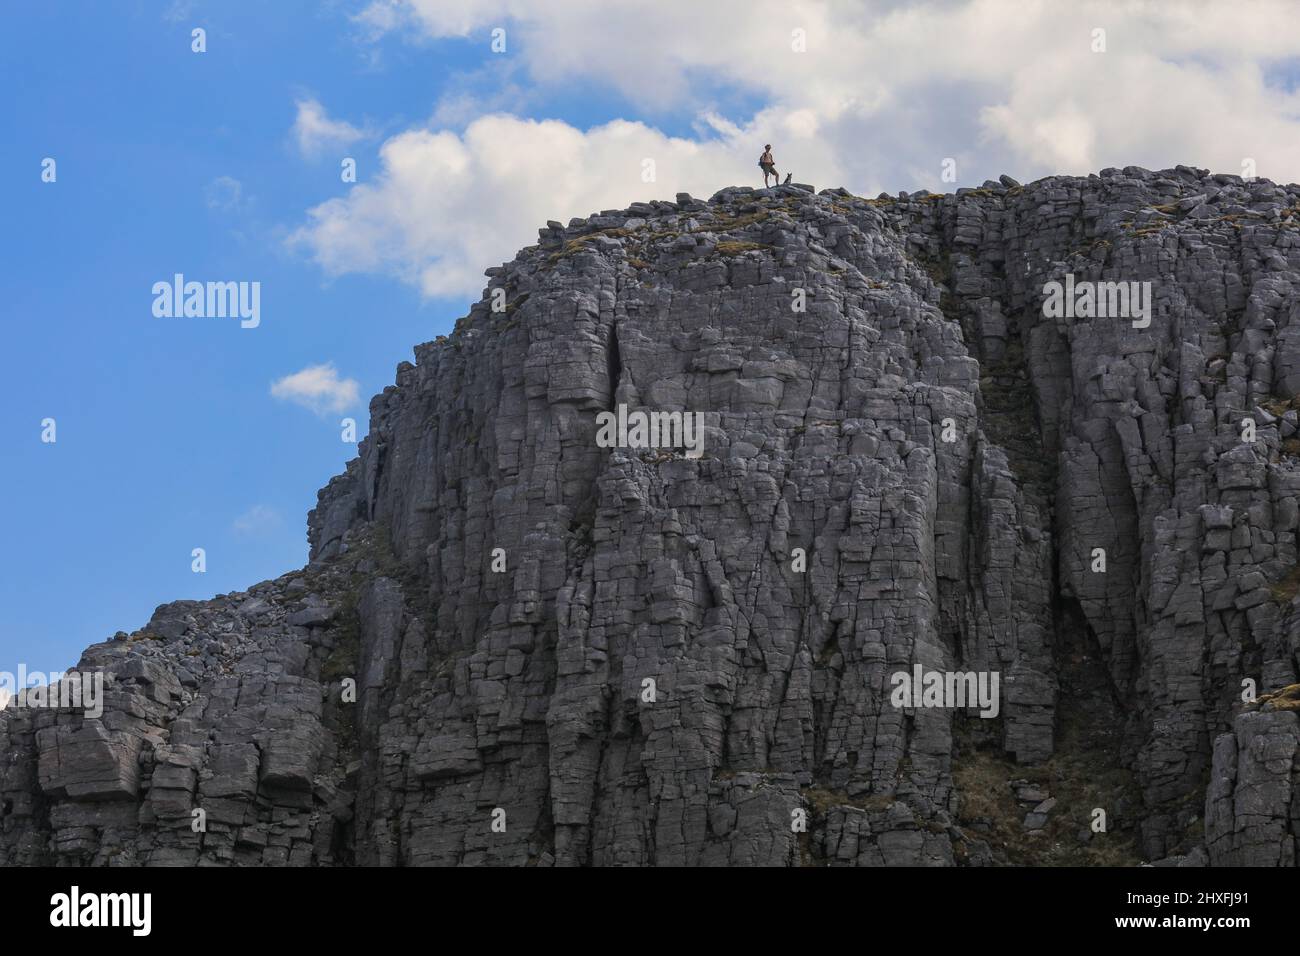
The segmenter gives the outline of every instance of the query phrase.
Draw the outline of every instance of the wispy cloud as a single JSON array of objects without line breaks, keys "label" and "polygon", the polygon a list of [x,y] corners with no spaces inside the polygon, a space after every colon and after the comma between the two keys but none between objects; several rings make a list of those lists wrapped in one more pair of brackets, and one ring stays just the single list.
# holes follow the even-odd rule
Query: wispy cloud
[{"label": "wispy cloud", "polygon": [[195,5],[193,0],[174,0],[163,13],[162,18],[165,22],[177,23],[187,19],[192,15]]},{"label": "wispy cloud", "polygon": [[210,209],[226,212],[239,209],[246,203],[241,182],[233,177],[222,175],[211,181],[204,189],[205,200]]},{"label": "wispy cloud", "polygon": [[356,405],[359,397],[359,382],[350,378],[340,378],[332,362],[308,367],[279,379],[272,383],[270,391],[273,397],[294,403],[321,415],[341,412]]},{"label": "wispy cloud", "polygon": [[328,150],[345,147],[365,136],[365,131],[345,121],[331,119],[320,102],[313,98],[303,98],[296,102],[297,112],[292,132],[301,154],[314,159]]},{"label": "wispy cloud", "polygon": [[252,535],[278,527],[282,522],[281,516],[273,508],[257,503],[235,519],[232,526],[234,531],[240,535]]}]

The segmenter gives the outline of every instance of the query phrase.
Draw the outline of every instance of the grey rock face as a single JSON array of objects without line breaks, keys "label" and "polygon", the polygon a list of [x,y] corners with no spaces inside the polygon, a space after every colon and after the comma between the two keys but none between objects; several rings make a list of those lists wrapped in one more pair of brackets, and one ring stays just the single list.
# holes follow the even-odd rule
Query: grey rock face
[{"label": "grey rock face", "polygon": [[[246,593],[163,606],[143,631],[88,649],[81,667],[106,673],[105,715],[16,707],[0,712],[0,862],[121,864],[916,865],[1164,860],[1170,865],[1294,862],[1295,715],[1242,707],[1243,678],[1266,691],[1296,682],[1297,389],[1300,382],[1300,189],[1184,168],[1132,169],[874,201],[795,185],[640,204],[541,229],[539,243],[489,274],[487,293],[449,337],[423,345],[371,405],[371,433],[308,518],[312,565]],[[616,409],[703,413],[704,453],[598,445],[598,413]],[[1044,284],[1069,274],[1079,282],[1150,282],[1151,317],[1044,314]],[[895,674],[999,674],[998,708],[895,706]]]}]

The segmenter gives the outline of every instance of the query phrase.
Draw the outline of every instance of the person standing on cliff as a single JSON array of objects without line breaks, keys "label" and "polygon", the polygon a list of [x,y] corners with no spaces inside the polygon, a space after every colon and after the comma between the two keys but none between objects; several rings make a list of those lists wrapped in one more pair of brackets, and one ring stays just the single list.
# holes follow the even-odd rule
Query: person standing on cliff
[{"label": "person standing on cliff", "polygon": [[763,169],[764,183],[764,188],[767,188],[769,174],[773,179],[773,185],[779,184],[780,180],[779,175],[774,164],[774,158],[771,151],[771,144],[766,144],[764,150],[759,160],[759,166]]}]

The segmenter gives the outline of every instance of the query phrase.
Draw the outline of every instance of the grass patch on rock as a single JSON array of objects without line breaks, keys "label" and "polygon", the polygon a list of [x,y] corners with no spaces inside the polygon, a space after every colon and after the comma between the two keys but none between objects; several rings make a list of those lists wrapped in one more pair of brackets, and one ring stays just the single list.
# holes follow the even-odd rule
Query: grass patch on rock
[{"label": "grass patch on rock", "polygon": [[1281,578],[1269,586],[1270,594],[1275,601],[1282,604],[1289,604],[1300,592],[1300,566],[1295,566]]},{"label": "grass patch on rock", "polygon": [[719,242],[715,248],[717,254],[728,257],[740,255],[746,252],[766,249],[771,247],[764,244],[750,241],[728,241]]}]

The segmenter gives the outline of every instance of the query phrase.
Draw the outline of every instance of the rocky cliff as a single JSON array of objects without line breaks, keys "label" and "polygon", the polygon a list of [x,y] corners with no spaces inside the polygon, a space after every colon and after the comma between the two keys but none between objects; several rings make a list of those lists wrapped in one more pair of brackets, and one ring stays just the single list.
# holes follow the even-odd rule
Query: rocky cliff
[{"label": "rocky cliff", "polygon": [[[488,289],[451,336],[423,345],[371,405],[370,435],[309,516],[310,566],[244,592],[160,607],[146,627],[88,649],[80,667],[107,675],[105,714],[12,705],[0,714],[0,862],[11,864],[1132,864],[1293,864],[1300,825],[1300,727],[1289,686],[1299,680],[1296,540],[1300,461],[1300,188],[1181,167],[1157,172],[1136,169],[873,199],[795,185],[639,204],[548,227],[514,262],[488,270]],[[597,415],[616,408],[703,413],[703,450],[600,447]],[[892,676],[920,670],[1001,675],[996,717],[971,706],[898,706]],[[1149,320],[1076,304],[1044,309],[1047,282],[1149,284]]]}]

